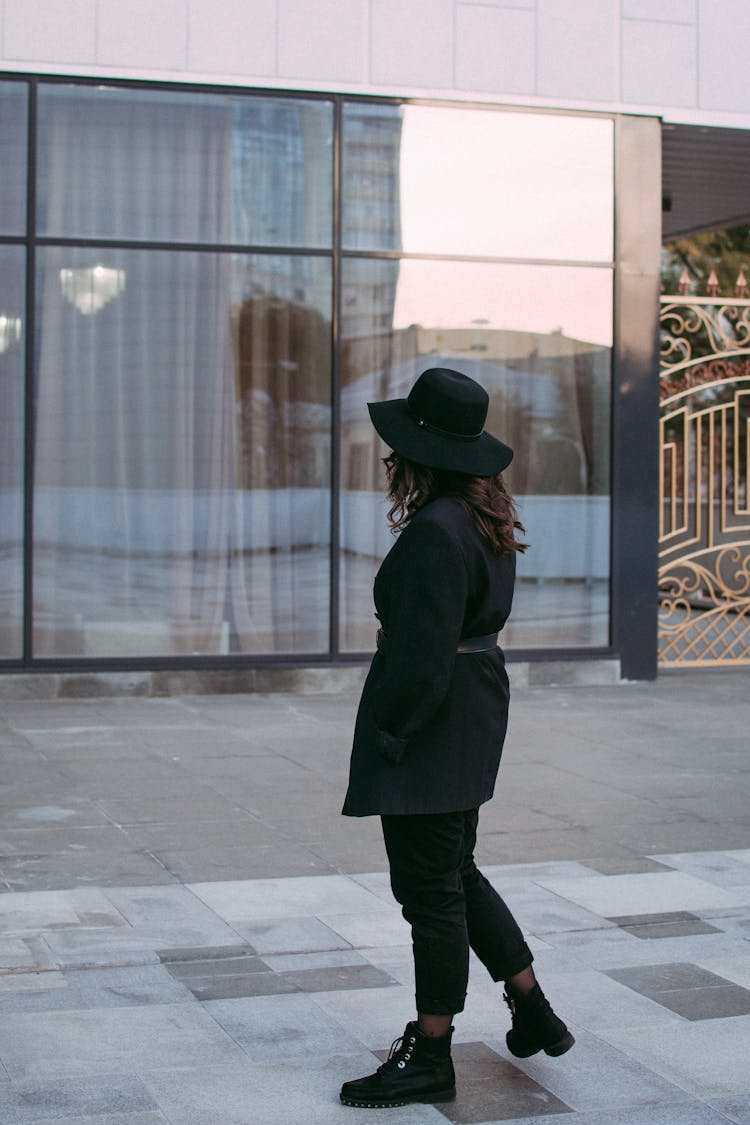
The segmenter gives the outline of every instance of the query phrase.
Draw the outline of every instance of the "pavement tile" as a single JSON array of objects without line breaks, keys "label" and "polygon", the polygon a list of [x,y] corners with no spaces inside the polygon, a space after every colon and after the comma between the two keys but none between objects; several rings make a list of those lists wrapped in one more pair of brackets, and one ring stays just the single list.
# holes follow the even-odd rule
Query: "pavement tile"
[{"label": "pavement tile", "polygon": [[291,917],[278,919],[263,919],[259,921],[239,921],[233,923],[233,929],[242,937],[248,940],[259,954],[334,950],[352,948],[346,940],[315,917]]},{"label": "pavement tile", "polygon": [[[0,787],[0,1087],[5,1096],[19,1084],[112,1083],[139,1075],[151,1101],[42,1107],[22,1124],[57,1122],[81,1125],[289,1124],[300,1119],[319,1125],[352,1119],[337,1097],[340,1081],[372,1071],[377,1058],[413,1015],[413,972],[408,929],[390,892],[379,823],[340,818],[356,696],[247,696],[0,703],[0,749],[10,782]],[[399,1109],[399,1122],[537,1122],[545,1117],[576,1125],[750,1124],[746,1058],[750,1027],[750,996],[750,834],[746,675],[679,674],[645,685],[515,691],[512,721],[496,798],[482,810],[478,851],[488,875],[525,924],[546,993],[574,1031],[577,1047],[561,1059],[510,1059],[503,1038],[510,1022],[500,992],[473,956],[466,1010],[456,1019],[455,1047],[461,1085],[456,1103]]]},{"label": "pavement tile", "polygon": [[[163,1125],[167,1120],[161,1112],[146,1113],[120,1113],[81,1117],[79,1116],[54,1119],[56,1125]],[[30,1125],[48,1125],[50,1117],[34,1120]]]},{"label": "pavement tile", "polygon": [[83,1121],[96,1123],[121,1117],[130,1125],[128,1118],[145,1115],[144,1120],[163,1120],[154,1114],[158,1107],[139,1077],[134,1074],[106,1074],[97,1077],[61,1078],[53,1080],[34,1081],[24,1080],[0,1085],[0,1119],[4,1125],[35,1125],[39,1122]]},{"label": "pavement tile", "polygon": [[239,1048],[217,1025],[199,1004],[192,1003],[82,1011],[47,1011],[42,1019],[35,1013],[10,1014],[0,1022],[0,1060],[12,1079],[43,1079],[137,1071],[141,1073],[152,1068],[200,1066],[235,1061],[243,1054]]},{"label": "pavement tile", "polygon": [[347,949],[330,951],[303,953],[285,953],[266,956],[265,960],[269,967],[278,972],[287,972],[323,968],[334,968],[342,966],[358,966],[372,964],[372,960],[369,956],[366,958],[356,951]]},{"label": "pavement tile", "polygon": [[497,1120],[511,1120],[521,1116],[541,1117],[569,1112],[569,1107],[542,1085],[483,1043],[459,1043],[453,1051],[457,1093],[455,1102],[435,1106],[442,1116],[459,1125]]},{"label": "pavement tile", "polygon": [[278,974],[301,991],[313,993],[324,992],[338,992],[344,990],[371,988],[383,988],[397,983],[389,974],[373,965],[359,965],[337,966],[313,968],[289,971]]},{"label": "pavement tile", "polygon": [[656,873],[598,876],[585,879],[548,879],[541,883],[545,888],[586,909],[605,918],[626,914],[647,914],[656,902],[662,911],[673,910],[727,909],[746,904],[741,894],[720,888],[682,872],[668,871]]},{"label": "pavement tile", "polygon": [[[201,1006],[246,1054],[253,1060],[285,1059],[317,1055],[324,1056],[361,1050],[363,1044],[361,1039],[348,1033],[335,1016],[327,1015],[315,1001],[319,998],[297,992],[289,995],[267,996],[211,1001]],[[365,990],[364,996],[371,997],[398,989]],[[341,997],[351,995],[363,996],[363,993],[343,993]],[[330,994],[338,1001],[338,994]]]},{"label": "pavement tile", "polygon": [[183,885],[157,886],[112,888],[107,890],[107,896],[113,906],[129,925],[130,935],[134,938],[152,939],[162,946],[184,946],[237,945],[239,939],[237,933]]},{"label": "pavement tile", "polygon": [[[558,1118],[554,1125],[619,1125],[727,1125],[727,1119],[721,1114],[707,1106],[698,1099],[683,1100],[678,1103],[632,1108],[609,1108],[602,1110],[567,1114]],[[513,1125],[540,1125],[539,1117],[514,1118]],[[500,1122],[487,1122],[483,1125],[500,1125]]]},{"label": "pavement tile", "polygon": [[[378,1061],[372,1054],[347,1044],[344,1036],[339,1050],[297,1059],[279,1046],[272,1058],[231,1067],[199,1067],[192,1071],[155,1071],[144,1076],[144,1082],[170,1122],[182,1125],[287,1125],[300,1122],[310,1125],[352,1125],[352,1114],[356,1112],[356,1125],[383,1125],[383,1111],[360,1109],[355,1111],[339,1103],[339,1089],[344,1081],[373,1071]],[[398,1125],[445,1125],[445,1118],[431,1105],[411,1105],[396,1110]]]},{"label": "pavement tile", "polygon": [[58,929],[81,926],[82,917],[97,916],[99,926],[124,926],[124,919],[103,890],[92,888],[78,888],[71,890],[59,890],[32,892],[16,892],[0,896],[0,927],[4,936],[29,932],[36,934],[43,929]]},{"label": "pavement tile", "polygon": [[[576,1111],[591,1113],[601,1110],[616,1113],[620,1110],[637,1110],[640,1106],[658,1110],[658,1106],[685,1101],[685,1091],[654,1072],[648,1065],[634,1060],[595,1034],[576,1024],[576,1044],[561,1060],[552,1060],[542,1054],[521,1060],[513,1059],[514,1065],[534,1079]],[[502,1056],[510,1058],[505,1043],[488,1040]],[[566,1123],[571,1119],[566,1117],[560,1120]],[[567,1009],[562,1009],[567,1018]]]},{"label": "pavement tile", "polygon": [[[109,1008],[186,1003],[193,999],[189,990],[173,978],[163,966],[150,964],[120,968],[112,967],[37,974],[38,987],[0,992],[0,1012],[3,1018],[11,1012],[35,1012],[100,1010]],[[0,978],[0,982],[9,978]]]},{"label": "pavement tile", "polygon": [[607,1041],[695,1097],[704,1099],[732,1096],[750,1098],[750,1069],[747,1065],[748,1047],[750,1040],[750,1016],[692,1022],[683,1020],[656,1028],[612,1030],[605,1033]]},{"label": "pavement tile", "polygon": [[354,948],[380,947],[392,945],[401,945],[409,939],[410,928],[403,918],[398,908],[394,906],[379,911],[351,914],[322,915],[320,920]]},{"label": "pavement tile", "polygon": [[740,1099],[736,1098],[719,1098],[710,1100],[710,1107],[717,1112],[724,1115],[728,1121],[734,1123],[734,1125],[750,1125],[750,1099],[744,1098]]},{"label": "pavement tile", "polygon": [[345,876],[331,875],[280,879],[273,878],[242,881],[227,884],[214,882],[190,884],[189,889],[216,914],[229,922],[252,921],[262,919],[299,917],[302,913],[321,917],[349,912],[378,912],[386,909],[381,901]]},{"label": "pavement tile", "polygon": [[688,852],[662,855],[653,857],[675,869],[680,870],[720,887],[735,887],[750,888],[750,850],[720,851]]}]

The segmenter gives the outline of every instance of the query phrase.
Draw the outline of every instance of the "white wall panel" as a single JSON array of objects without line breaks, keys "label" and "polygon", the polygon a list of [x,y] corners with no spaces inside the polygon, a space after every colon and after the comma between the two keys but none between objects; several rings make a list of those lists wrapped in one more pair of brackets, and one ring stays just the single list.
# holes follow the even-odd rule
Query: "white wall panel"
[{"label": "white wall panel", "polygon": [[5,0],[4,37],[4,54],[8,59],[33,62],[39,61],[79,63],[93,63],[95,59],[96,0],[44,0],[38,3],[31,3],[27,0]]},{"label": "white wall panel", "polygon": [[475,4],[460,4],[456,16],[456,85],[458,89],[504,93],[534,94],[536,81],[536,43],[535,12],[519,8],[501,8]]},{"label": "white wall panel", "polygon": [[605,102],[617,101],[619,94],[619,0],[538,0],[538,75],[537,92],[542,95]]},{"label": "white wall panel", "polygon": [[691,106],[697,103],[697,68],[695,27],[688,24],[653,23],[633,20],[624,22],[622,49],[622,95],[625,102],[658,107],[666,105],[679,106]]},{"label": "white wall panel", "polygon": [[274,74],[276,69],[277,21],[277,0],[221,0],[190,0],[188,21],[188,68],[195,71],[253,76]]},{"label": "white wall panel", "polygon": [[662,21],[687,22],[695,22],[697,15],[697,0],[623,0],[622,9],[622,14],[625,19],[629,18]]},{"label": "white wall panel", "polygon": [[278,52],[278,73],[280,77],[294,79],[327,79],[332,82],[365,83],[368,77],[369,6],[367,0],[314,0],[278,0],[279,41]]},{"label": "white wall panel", "polygon": [[187,0],[98,0],[97,35],[97,63],[119,69],[130,67],[151,68],[171,71],[185,69],[187,64]]},{"label": "white wall panel", "polygon": [[750,85],[746,76],[750,47],[750,0],[314,0],[0,0],[0,70],[128,78],[277,86],[316,90],[456,98],[484,97],[488,102],[660,113],[669,121],[750,128]]},{"label": "white wall panel", "polygon": [[709,109],[725,109],[750,112],[750,83],[748,79],[748,60],[750,56],[750,3],[746,0],[699,0],[699,94],[701,107]]},{"label": "white wall panel", "polygon": [[454,0],[385,0],[372,0],[371,47],[371,81],[378,85],[387,84],[402,87],[416,86],[430,89],[451,87],[453,83],[453,44]]}]

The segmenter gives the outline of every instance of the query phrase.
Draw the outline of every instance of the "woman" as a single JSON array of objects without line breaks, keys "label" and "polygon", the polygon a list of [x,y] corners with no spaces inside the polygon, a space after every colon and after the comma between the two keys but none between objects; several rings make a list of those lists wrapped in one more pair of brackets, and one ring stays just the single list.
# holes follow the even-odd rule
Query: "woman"
[{"label": "woman", "polygon": [[379,622],[378,647],[364,687],[357,718],[344,815],[381,815],[393,893],[412,928],[417,1014],[375,1074],[343,1084],[340,1099],[349,1106],[381,1107],[451,1100],[455,1095],[455,1078],[450,1053],[453,1016],[464,1009],[471,947],[496,981],[503,981],[513,1023],[506,1040],[513,1055],[564,1054],[575,1039],[550,1007],[534,977],[531,953],[508,907],[473,863],[479,806],[492,796],[506,729],[509,693],[503,654],[496,639],[511,610],[517,551],[526,549],[514,536],[522,528],[500,475],[512,460],[512,449],[484,431],[489,396],[473,379],[451,369],[435,368],[422,373],[407,398],[368,405],[374,427],[394,452],[387,459],[391,524],[400,534],[375,578],[374,597]]}]

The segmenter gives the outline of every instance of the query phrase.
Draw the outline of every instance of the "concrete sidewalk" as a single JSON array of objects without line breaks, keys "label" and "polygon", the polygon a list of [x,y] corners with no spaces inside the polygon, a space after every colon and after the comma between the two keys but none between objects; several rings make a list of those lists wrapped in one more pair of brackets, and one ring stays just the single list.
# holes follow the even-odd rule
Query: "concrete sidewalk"
[{"label": "concrete sidewalk", "polygon": [[526,1122],[546,1116],[575,1125],[750,1122],[750,702],[747,672],[666,674],[655,684],[517,690],[497,797],[483,809],[479,857],[528,933],[544,988],[576,1033],[577,1046],[561,1059],[514,1060],[504,1046],[508,1017],[497,989],[475,963],[466,1011],[456,1019],[458,1099],[452,1104],[383,1111],[347,1110],[337,1102],[341,1081],[369,1072],[414,1011],[408,929],[390,895],[378,822],[339,817],[356,696],[245,696],[0,702],[0,1049],[0,1122],[4,1125],[157,1125],[281,1125],[349,1122]]}]

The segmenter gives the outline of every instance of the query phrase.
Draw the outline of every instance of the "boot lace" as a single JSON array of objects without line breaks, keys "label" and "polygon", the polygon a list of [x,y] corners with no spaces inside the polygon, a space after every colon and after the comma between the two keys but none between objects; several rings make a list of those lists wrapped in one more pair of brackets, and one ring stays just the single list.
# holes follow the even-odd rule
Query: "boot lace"
[{"label": "boot lace", "polygon": [[387,1072],[397,1069],[403,1070],[411,1059],[414,1047],[416,1043],[416,1037],[412,1034],[408,1036],[402,1035],[393,1041],[390,1048],[387,1060],[378,1068],[378,1072]]}]

